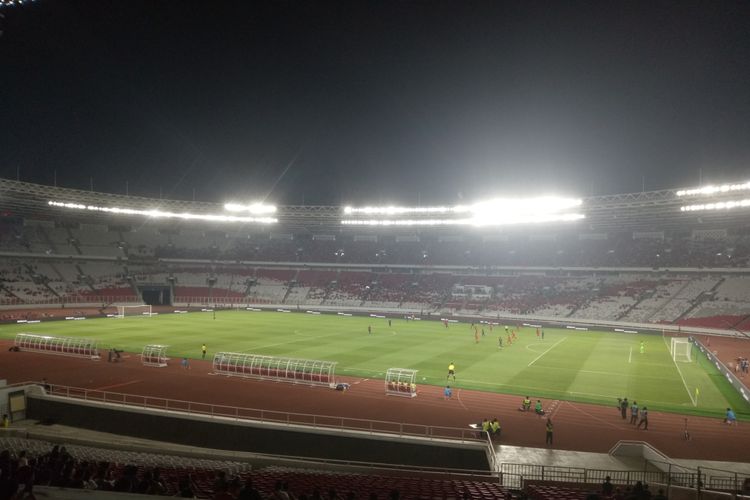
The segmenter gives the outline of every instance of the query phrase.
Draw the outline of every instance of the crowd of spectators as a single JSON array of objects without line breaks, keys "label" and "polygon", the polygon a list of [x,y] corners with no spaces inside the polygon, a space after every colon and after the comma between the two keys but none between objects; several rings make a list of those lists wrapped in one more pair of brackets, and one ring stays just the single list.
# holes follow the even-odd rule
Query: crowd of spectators
[{"label": "crowd of spectators", "polygon": [[[168,467],[125,465],[110,461],[77,459],[63,446],[55,446],[48,452],[34,456],[26,451],[14,453],[7,449],[0,451],[0,500],[22,500],[35,499],[34,487],[39,486],[106,491],[135,494],[219,500],[397,500],[402,497],[399,486],[405,481],[411,485],[407,488],[447,488],[453,497],[469,497],[460,493],[472,487],[447,480],[428,479],[424,483],[418,480],[380,476],[349,475],[271,467],[268,471],[227,473],[223,470],[172,468]],[[499,486],[488,483],[476,483],[478,487],[486,489],[488,493],[482,498],[503,498],[504,491]]]},{"label": "crowd of spectators", "polygon": [[[232,475],[220,470],[213,471],[197,470],[193,473],[166,468],[122,465],[107,461],[80,460],[73,457],[64,446],[54,446],[48,453],[32,456],[24,450],[15,454],[7,450],[0,451],[0,500],[35,500],[34,485],[73,489],[81,489],[184,498],[202,498],[216,500],[396,500],[410,497],[409,487],[402,495],[399,485],[405,480],[394,479],[390,488],[380,475],[369,480],[363,475],[344,475],[340,477],[310,471],[293,473],[285,469],[267,474],[251,472]],[[614,485],[608,476],[599,491],[593,492],[552,484],[538,483],[531,485],[521,494],[524,499],[555,500],[577,494],[588,500],[666,500],[662,489],[652,492],[647,484],[638,482],[631,486]],[[436,493],[449,494],[454,498],[512,498],[507,490],[489,484],[428,480],[424,484],[407,479],[415,484],[418,491],[425,491],[432,487],[449,488]],[[482,427],[486,432],[499,434],[499,424],[494,428],[488,419]],[[471,495],[470,489],[480,485],[487,490],[483,494]],[[354,478],[371,483],[370,487],[352,482]],[[350,486],[336,490],[343,484]]]}]

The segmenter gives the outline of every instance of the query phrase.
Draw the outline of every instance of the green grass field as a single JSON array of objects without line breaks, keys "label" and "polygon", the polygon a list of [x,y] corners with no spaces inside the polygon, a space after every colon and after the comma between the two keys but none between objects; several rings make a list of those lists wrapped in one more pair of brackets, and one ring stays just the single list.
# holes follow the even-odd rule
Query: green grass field
[{"label": "green grass field", "polygon": [[[0,326],[0,337],[13,338],[19,332],[93,338],[103,347],[113,347],[139,353],[145,344],[168,344],[168,356],[199,358],[201,343],[207,343],[209,354],[224,351],[337,361],[336,374],[373,378],[383,377],[387,367],[417,368],[419,384],[445,385],[448,363],[456,364],[457,381],[449,383],[454,387],[547,398],[615,405],[617,397],[627,397],[650,409],[700,415],[723,416],[725,408],[733,407],[740,419],[750,420],[750,407],[709,362],[693,349],[693,362],[673,363],[666,340],[657,335],[545,329],[545,340],[537,339],[535,329],[523,327],[513,345],[498,349],[499,326],[492,332],[485,326],[486,335],[476,344],[469,324],[453,323],[447,330],[441,322],[394,319],[390,328],[386,319],[270,312],[218,311],[215,320],[211,312],[114,319],[110,318]],[[645,354],[639,354],[639,341],[645,341]],[[367,325],[372,325],[373,333],[367,334]],[[696,401],[695,388],[700,391]]]}]

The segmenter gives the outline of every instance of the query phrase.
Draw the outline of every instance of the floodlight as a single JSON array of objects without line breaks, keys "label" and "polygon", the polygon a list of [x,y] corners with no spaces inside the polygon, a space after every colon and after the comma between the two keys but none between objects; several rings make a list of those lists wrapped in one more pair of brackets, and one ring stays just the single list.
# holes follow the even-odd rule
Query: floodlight
[{"label": "floodlight", "polygon": [[445,207],[399,207],[395,206],[375,207],[371,206],[361,207],[356,207],[346,206],[344,209],[344,213],[348,215],[356,214],[373,215],[392,215],[417,214],[448,213],[455,210],[455,208]]},{"label": "floodlight", "polygon": [[30,3],[37,0],[0,0],[0,9],[7,7],[21,6],[25,3]]},{"label": "floodlight", "polygon": [[[584,215],[577,213],[566,213],[566,211],[579,207],[583,200],[548,196],[542,196],[528,199],[509,199],[497,198],[469,205],[425,207],[399,207],[395,206],[375,207],[344,207],[344,214],[348,217],[341,222],[345,225],[378,226],[413,226],[472,225],[477,227],[513,224],[570,221],[582,219]],[[448,218],[418,218],[414,216],[444,214],[448,217],[462,213],[462,217]],[[350,218],[359,215],[366,215],[371,217],[366,219]],[[409,215],[414,218],[405,219],[394,218],[402,215]],[[391,216],[387,218],[380,218],[376,216]]]},{"label": "floodlight", "polygon": [[738,184],[710,185],[697,188],[681,190],[677,191],[676,195],[679,197],[686,196],[721,194],[733,192],[750,190],[750,182],[747,182]]},{"label": "floodlight", "polygon": [[247,205],[236,203],[229,202],[224,205],[225,210],[233,212],[248,212],[252,214],[257,215],[275,213],[277,209],[275,205],[268,205],[261,203],[255,203]]},{"label": "floodlight", "polygon": [[477,227],[496,226],[504,225],[541,223],[550,222],[568,222],[580,220],[586,217],[582,214],[565,214],[553,215],[532,214],[509,217],[499,216],[489,216],[485,217],[477,216],[469,218],[451,219],[344,219],[340,222],[344,225],[373,226],[448,226],[469,225]]},{"label": "floodlight", "polygon": [[90,211],[126,215],[141,215],[153,218],[174,218],[186,220],[201,220],[215,222],[232,222],[259,223],[268,224],[277,222],[277,219],[268,217],[246,217],[208,214],[194,214],[186,212],[178,213],[154,209],[145,210],[115,207],[107,207],[55,201],[48,201],[48,205],[55,207]]},{"label": "floodlight", "polygon": [[688,205],[680,207],[680,210],[684,212],[715,210],[729,210],[737,208],[746,208],[750,207],[750,199],[739,200],[722,202]]}]

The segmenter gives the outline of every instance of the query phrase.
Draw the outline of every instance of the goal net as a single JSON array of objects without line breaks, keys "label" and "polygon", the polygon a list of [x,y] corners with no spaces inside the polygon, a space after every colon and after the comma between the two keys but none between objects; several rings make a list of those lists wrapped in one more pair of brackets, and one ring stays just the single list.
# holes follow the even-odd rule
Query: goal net
[{"label": "goal net", "polygon": [[678,338],[674,337],[671,338],[670,351],[672,357],[675,362],[691,362],[692,360],[691,354],[692,350],[692,344],[688,338]]},{"label": "goal net", "polygon": [[119,318],[132,317],[136,316],[141,317],[145,316],[150,318],[152,315],[152,305],[118,305],[117,308],[118,312],[117,317]]}]

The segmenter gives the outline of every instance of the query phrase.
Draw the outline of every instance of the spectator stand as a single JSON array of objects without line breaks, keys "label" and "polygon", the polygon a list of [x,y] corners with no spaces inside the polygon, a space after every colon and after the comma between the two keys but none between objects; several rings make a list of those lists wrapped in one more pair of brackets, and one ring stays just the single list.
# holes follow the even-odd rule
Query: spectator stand
[{"label": "spectator stand", "polygon": [[336,362],[326,361],[267,356],[242,353],[220,352],[215,354],[213,361],[213,373],[228,376],[236,376],[293,383],[298,384],[327,386],[332,388],[336,388],[335,375]]},{"label": "spectator stand", "polygon": [[407,397],[417,397],[416,380],[417,370],[400,368],[389,368],[386,373],[385,382],[385,394],[389,395]]},{"label": "spectator stand", "polygon": [[144,366],[159,367],[167,367],[169,359],[166,355],[166,351],[169,346],[165,345],[152,344],[144,346],[141,357],[142,363]]},{"label": "spectator stand", "polygon": [[62,337],[22,333],[18,333],[15,339],[15,347],[20,351],[25,351],[49,354],[55,354],[76,357],[81,357],[96,360],[100,359],[96,341],[91,339],[71,337]]}]

